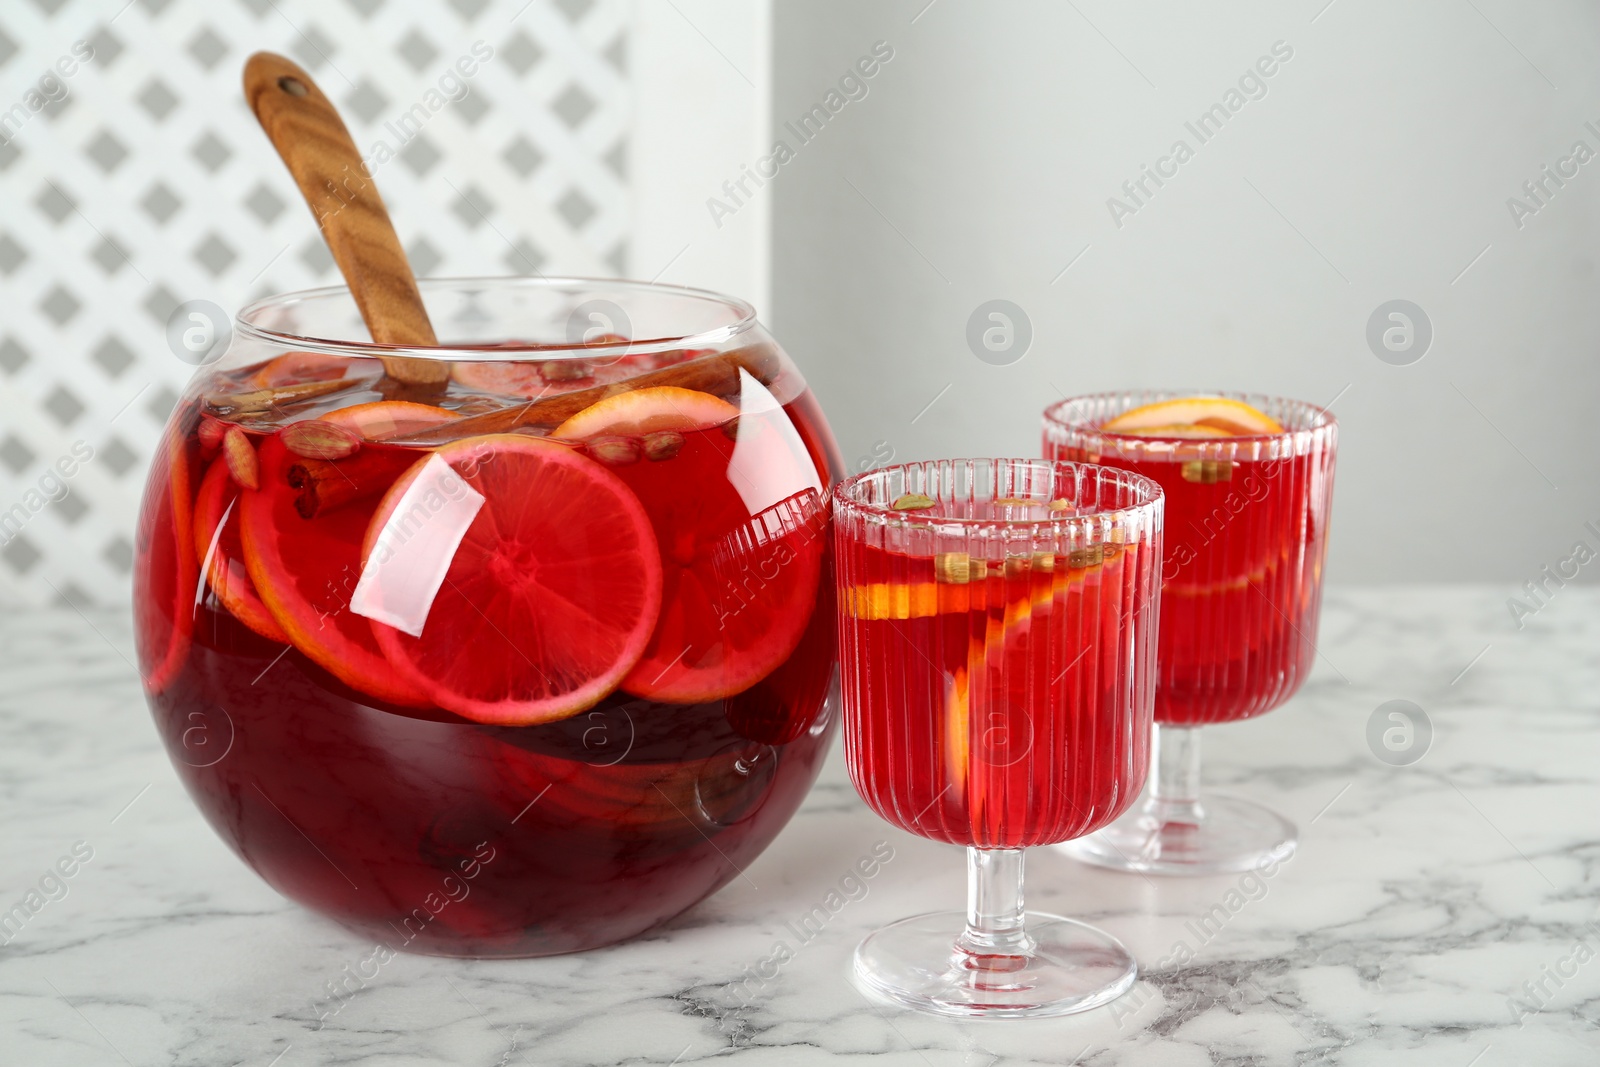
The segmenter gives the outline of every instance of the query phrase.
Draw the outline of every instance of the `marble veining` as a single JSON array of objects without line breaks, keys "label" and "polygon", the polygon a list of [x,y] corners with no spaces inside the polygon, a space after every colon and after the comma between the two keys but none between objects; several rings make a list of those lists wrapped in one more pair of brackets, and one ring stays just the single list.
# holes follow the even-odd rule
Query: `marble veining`
[{"label": "marble veining", "polygon": [[[528,961],[456,961],[399,955],[333,993],[376,947],[284,901],[236,860],[204,824],[170,770],[140,697],[126,618],[61,609],[14,613],[0,621],[0,910],[39,904],[0,948],[0,1058],[5,1064],[348,1065],[686,1065],[714,1059],[760,1064],[1005,1065],[1435,1064],[1447,1067],[1600,1063],[1600,590],[1570,589],[1518,630],[1497,587],[1404,587],[1329,592],[1316,671],[1291,704],[1256,721],[1206,730],[1207,787],[1269,802],[1300,823],[1300,851],[1274,872],[1183,881],[1110,874],[1046,849],[1029,855],[1029,903],[1103,924],[1132,948],[1143,971],[1134,992],[1108,1008],[1058,1021],[970,1024],[919,1016],[867,1000],[847,980],[851,949],[868,929],[910,913],[961,906],[963,878],[960,850],[911,838],[876,820],[854,796],[837,751],[804,809],[769,851],[713,899],[635,942],[585,955]],[[1413,699],[1433,720],[1433,747],[1412,767],[1386,766],[1367,749],[1366,721],[1381,702]],[[893,851],[870,881],[822,924],[806,918],[857,859]]]}]

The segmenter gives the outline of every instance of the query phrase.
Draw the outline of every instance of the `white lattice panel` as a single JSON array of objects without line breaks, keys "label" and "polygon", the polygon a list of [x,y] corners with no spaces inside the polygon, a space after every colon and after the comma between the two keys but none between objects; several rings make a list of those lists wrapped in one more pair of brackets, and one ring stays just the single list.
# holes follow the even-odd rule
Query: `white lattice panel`
[{"label": "white lattice panel", "polygon": [[[630,217],[626,151],[632,111],[627,66],[630,5],[619,0],[136,0],[121,9],[105,0],[10,0],[0,10],[0,115],[21,102],[23,120],[0,156],[6,207],[0,227],[0,524],[0,603],[115,603],[128,597],[132,533],[143,476],[161,425],[192,369],[168,352],[163,331],[168,311],[182,301],[203,298],[231,310],[259,296],[338,280],[312,220],[241,98],[240,73],[245,56],[260,48],[287,53],[307,67],[343,111],[364,153],[386,144],[395,157],[376,166],[377,180],[420,274],[625,274]],[[59,84],[66,96],[33,114],[24,95],[81,40],[95,55]],[[59,482],[48,472],[80,440],[95,456]],[[419,129],[396,134],[399,118],[420,103],[427,114]],[[443,105],[434,112],[428,96],[445,76]],[[471,79],[452,69],[463,56],[478,64]]]}]

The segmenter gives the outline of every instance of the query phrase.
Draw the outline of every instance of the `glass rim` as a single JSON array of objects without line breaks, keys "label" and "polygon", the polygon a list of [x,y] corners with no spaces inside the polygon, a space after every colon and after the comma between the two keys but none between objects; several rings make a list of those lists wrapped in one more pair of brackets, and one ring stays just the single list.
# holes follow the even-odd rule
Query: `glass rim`
[{"label": "glass rim", "polygon": [[[1155,479],[1124,468],[1076,460],[1055,460],[1038,457],[958,457],[893,464],[849,476],[836,483],[831,492],[835,504],[861,514],[917,525],[1002,526],[1010,528],[1041,527],[1134,515],[1152,510],[1164,501],[1165,491]],[[959,517],[935,516],[894,509],[891,505],[873,503],[860,498],[856,488],[872,478],[919,468],[959,464],[1024,464],[1050,468],[1053,473],[1063,469],[1099,471],[1109,475],[1144,494],[1138,501],[1116,507],[1095,505],[1092,510],[1070,514],[1055,514],[1038,518]]]},{"label": "glass rim", "polygon": [[727,323],[691,334],[637,339],[607,345],[519,344],[429,346],[384,344],[367,340],[315,337],[271,329],[256,321],[266,313],[317,300],[351,294],[348,285],[334,285],[273,294],[251,302],[234,314],[235,331],[238,335],[272,345],[342,356],[395,357],[453,361],[498,362],[531,358],[548,359],[610,357],[668,351],[680,348],[721,345],[757,325],[757,310],[747,301],[707,289],[634,280],[571,276],[484,275],[418,279],[417,285],[424,294],[468,287],[545,289],[550,291],[617,290],[654,293],[723,307],[731,314]]},{"label": "glass rim", "polygon": [[[1235,434],[1225,438],[1204,438],[1143,434],[1127,434],[1104,430],[1081,419],[1062,418],[1060,412],[1069,405],[1120,397],[1142,391],[1134,389],[1109,390],[1066,397],[1050,404],[1042,411],[1045,424],[1064,430],[1119,441],[1178,442],[1188,444],[1211,444],[1256,441],[1271,441],[1291,439],[1300,434],[1321,432],[1339,425],[1329,406],[1279,395],[1241,390],[1188,390],[1163,388],[1142,390],[1158,398],[1212,397],[1249,401],[1250,398],[1295,408],[1312,413],[1313,425],[1298,429],[1287,429],[1280,433],[1257,433]],[[1153,398],[1149,403],[1160,402]]]}]

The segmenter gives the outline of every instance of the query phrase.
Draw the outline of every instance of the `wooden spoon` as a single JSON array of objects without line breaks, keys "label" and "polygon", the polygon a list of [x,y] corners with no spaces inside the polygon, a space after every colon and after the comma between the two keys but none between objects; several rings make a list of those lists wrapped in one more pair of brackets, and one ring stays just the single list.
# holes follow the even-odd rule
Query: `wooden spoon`
[{"label": "wooden spoon", "polygon": [[[247,102],[299,186],[348,285],[375,343],[411,346],[436,346],[437,341],[408,261],[372,177],[365,170],[357,148],[335,107],[302,68],[283,56],[258,51],[245,64],[243,83]],[[388,378],[399,388],[386,390],[415,396],[442,393],[450,374],[450,362],[395,356],[380,357]]]}]

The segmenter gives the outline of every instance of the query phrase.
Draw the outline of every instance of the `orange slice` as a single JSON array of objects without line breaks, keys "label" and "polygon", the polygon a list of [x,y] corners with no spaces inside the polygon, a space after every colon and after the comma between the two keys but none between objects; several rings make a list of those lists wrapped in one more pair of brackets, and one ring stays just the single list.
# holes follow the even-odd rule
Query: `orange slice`
[{"label": "orange slice", "polygon": [[[673,431],[685,437],[677,451],[663,461],[622,464],[614,470],[642,501],[661,547],[664,591],[660,620],[643,656],[621,685],[629,694],[669,703],[690,704],[726,698],[756,685],[794,654],[816,606],[827,514],[813,461],[778,404],[741,414],[741,408],[713,394],[663,385],[610,396],[577,413],[552,431],[552,440],[589,441]],[[739,440],[711,429],[741,418]]]},{"label": "orange slice", "polygon": [[430,405],[407,401],[377,401],[339,409],[320,416],[321,420],[353,430],[369,440],[408,434],[462,418],[460,413]]},{"label": "orange slice", "polygon": [[[266,439],[258,450],[260,489],[243,492],[239,508],[242,552],[246,568],[260,598],[296,648],[345,684],[381,700],[404,706],[428,707],[428,694],[393,669],[379,647],[368,620],[350,610],[350,600],[360,576],[361,545],[379,498],[378,492],[306,519],[295,508],[297,491],[288,484],[288,467],[297,460],[276,434]],[[396,446],[370,445],[362,450],[389,448],[400,451]]]},{"label": "orange slice", "polygon": [[764,679],[723,701],[724,713],[730,726],[743,738],[775,746],[794,741],[815,724],[823,708],[833,676],[837,650],[836,628],[837,616],[832,578],[819,583],[816,602],[806,629],[794,652]]},{"label": "orange slice", "polygon": [[1205,439],[1226,438],[1238,435],[1241,431],[1224,429],[1213,422],[1190,424],[1174,424],[1135,429],[1107,430],[1111,432],[1139,436],[1193,439]]},{"label": "orange slice", "polygon": [[921,618],[943,613],[968,610],[967,590],[963,587],[931,582],[859,583],[841,592],[844,612],[854,618],[865,620],[906,619]]},{"label": "orange slice", "polygon": [[137,560],[134,588],[136,635],[145,689],[154,696],[163,692],[180,673],[191,645],[198,578],[193,539],[190,457],[188,442],[175,431],[180,420],[174,419],[152,464],[137,532]]},{"label": "orange slice", "polygon": [[[442,708],[477,722],[512,725],[548,722],[576,715],[609,694],[642,657],[662,604],[662,568],[655,535],[641,503],[613,473],[569,448],[527,436],[508,434],[470,438],[444,445],[436,452],[484,501],[454,552],[418,637],[374,620],[369,626],[396,673]],[[362,560],[368,561],[407,490],[430,460],[422,460],[398,480],[377,507],[365,538]],[[411,511],[399,518],[403,534]]]},{"label": "orange slice", "polygon": [[559,425],[552,433],[552,437],[577,440],[605,434],[637,435],[661,431],[690,431],[725,424],[740,414],[740,409],[727,401],[709,393],[672,386],[659,386],[634,390],[609,397],[582,410]]},{"label": "orange slice", "polygon": [[219,457],[211,463],[197,495],[194,513],[194,549],[209,586],[232,615],[258,634],[272,641],[287,644],[291,641],[261,600],[244,564],[238,517],[240,490],[229,474],[225,460]]},{"label": "orange slice", "polygon": [[304,351],[292,351],[270,360],[251,376],[250,383],[260,388],[277,387],[320,381],[338,380],[345,377],[352,361],[347,357]]},{"label": "orange slice", "polygon": [[[664,599],[659,622],[642,659],[622,684],[630,694],[670,703],[697,703],[725,698],[744,691],[769,675],[795,652],[816,606],[827,526],[820,494],[809,489],[752,517],[731,484],[720,481],[690,489],[660,472],[662,464],[635,464],[617,472],[641,496],[663,550]],[[685,453],[708,445],[703,434],[685,445]]]},{"label": "orange slice", "polygon": [[1102,567],[1107,553],[1104,547],[1066,555],[1041,554],[1026,562],[1027,570],[1014,573],[1005,565],[991,561],[978,570],[979,563],[961,554],[945,554],[935,558],[935,581],[857,583],[839,591],[842,613],[864,621],[914,619],[983,609],[986,599],[1002,590],[988,581],[1009,574],[1015,582],[1019,573],[1048,575],[1049,581],[1032,583],[1032,589],[1019,595],[1012,589],[1013,599],[1006,604],[1002,630],[1044,606],[1062,589],[1080,585]]},{"label": "orange slice", "polygon": [[1206,437],[1280,434],[1286,431],[1277,420],[1243,401],[1218,396],[1194,396],[1161,401],[1136,407],[1112,419],[1100,427],[1105,432],[1138,436],[1184,437]]}]

